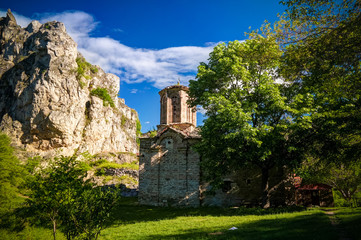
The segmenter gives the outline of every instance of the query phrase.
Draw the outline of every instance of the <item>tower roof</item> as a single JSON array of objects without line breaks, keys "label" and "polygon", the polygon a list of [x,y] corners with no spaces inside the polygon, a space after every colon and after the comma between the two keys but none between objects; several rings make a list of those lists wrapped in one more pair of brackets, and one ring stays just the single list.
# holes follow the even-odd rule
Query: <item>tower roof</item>
[{"label": "tower roof", "polygon": [[160,91],[159,92],[160,95],[165,91],[172,89],[177,89],[187,91],[190,89],[186,86],[182,85],[171,85],[173,86],[169,86],[165,88]]}]

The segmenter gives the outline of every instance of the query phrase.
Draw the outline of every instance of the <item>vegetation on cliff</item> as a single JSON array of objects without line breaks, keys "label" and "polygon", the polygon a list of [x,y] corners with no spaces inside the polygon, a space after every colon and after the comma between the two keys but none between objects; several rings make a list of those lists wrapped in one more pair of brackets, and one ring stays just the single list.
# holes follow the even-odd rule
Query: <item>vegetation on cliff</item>
[{"label": "vegetation on cliff", "polygon": [[98,88],[91,90],[90,94],[94,96],[96,96],[102,99],[103,101],[103,105],[106,106],[110,105],[110,106],[114,108],[115,107],[114,102],[110,95],[109,96],[108,90],[104,88],[99,88],[98,86]]}]

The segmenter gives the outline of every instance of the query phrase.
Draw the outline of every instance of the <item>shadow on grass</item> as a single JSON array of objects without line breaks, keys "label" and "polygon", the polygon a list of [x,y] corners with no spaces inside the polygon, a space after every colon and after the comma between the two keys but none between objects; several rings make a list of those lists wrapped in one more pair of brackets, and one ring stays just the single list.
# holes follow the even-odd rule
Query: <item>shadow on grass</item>
[{"label": "shadow on grass", "polygon": [[244,207],[238,208],[205,207],[193,208],[159,207],[138,205],[137,198],[122,198],[119,203],[114,209],[112,213],[111,218],[107,225],[118,224],[127,224],[159,220],[168,219],[185,216],[235,216],[258,215],[265,215],[282,213],[289,212],[295,212],[304,211],[305,207],[287,207],[267,209],[255,208],[246,208]]},{"label": "shadow on grass", "polygon": [[[149,240],[164,239],[168,240],[173,239],[253,239],[251,240],[258,239],[266,240],[277,239],[290,239],[295,240],[300,239],[308,239],[321,240],[325,239],[329,240],[338,239],[337,232],[332,227],[327,216],[319,211],[315,211],[314,213],[285,218],[282,217],[273,219],[263,219],[237,223],[233,222],[228,224],[224,224],[220,227],[200,227],[195,226],[189,229],[178,230],[179,232],[172,234],[170,229],[166,232],[158,231],[161,233],[148,233],[146,232],[140,237],[131,234],[127,235],[126,239],[142,239]],[[237,227],[237,230],[228,230],[232,227]]]},{"label": "shadow on grass", "polygon": [[336,211],[336,216],[340,221],[340,227],[345,229],[346,233],[354,240],[361,240],[361,208],[342,208]]}]

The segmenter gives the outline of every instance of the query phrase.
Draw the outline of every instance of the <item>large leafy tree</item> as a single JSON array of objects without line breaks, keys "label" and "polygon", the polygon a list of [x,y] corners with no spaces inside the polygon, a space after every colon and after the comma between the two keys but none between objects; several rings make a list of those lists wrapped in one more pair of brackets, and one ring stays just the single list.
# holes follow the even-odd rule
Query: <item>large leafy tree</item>
[{"label": "large leafy tree", "polygon": [[200,63],[196,80],[191,80],[189,86],[190,103],[194,106],[199,105],[205,109],[208,117],[201,128],[202,142],[196,147],[202,156],[202,167],[206,179],[210,181],[214,187],[219,187],[222,182],[222,177],[245,166],[257,166],[262,173],[262,207],[270,207],[270,201],[269,170],[276,166],[293,165],[300,161],[300,141],[295,137],[300,130],[309,128],[308,116],[304,115],[310,105],[309,98],[294,94],[294,88],[298,86],[289,83],[285,84],[278,74],[282,52],[274,37],[269,30],[269,26],[264,26],[262,35],[255,33],[251,34],[250,39],[243,42],[234,41],[227,44],[222,43],[215,47],[209,58],[209,63]]},{"label": "large leafy tree", "polygon": [[285,53],[282,59],[282,64],[283,73],[289,81],[297,81],[301,83],[300,94],[312,94],[314,105],[314,111],[310,112],[313,127],[303,134],[313,136],[306,143],[311,162],[305,162],[302,171],[306,179],[328,183],[340,191],[345,199],[350,200],[355,192],[360,188],[359,173],[361,146],[361,22],[361,2],[356,0],[288,0],[282,2],[289,7],[283,19],[279,22],[281,27],[278,33],[278,38],[284,49]]},{"label": "large leafy tree", "polygon": [[279,31],[278,39],[284,48],[285,52],[282,61],[283,73],[289,81],[298,81],[303,84],[300,92],[309,94],[313,96],[316,111],[312,112],[313,125],[312,132],[314,141],[310,142],[311,150],[317,150],[316,154],[318,158],[330,161],[334,160],[355,161],[359,159],[361,147],[361,38],[361,2],[357,0],[290,0],[281,2],[289,7],[284,19],[280,23],[281,27]]}]

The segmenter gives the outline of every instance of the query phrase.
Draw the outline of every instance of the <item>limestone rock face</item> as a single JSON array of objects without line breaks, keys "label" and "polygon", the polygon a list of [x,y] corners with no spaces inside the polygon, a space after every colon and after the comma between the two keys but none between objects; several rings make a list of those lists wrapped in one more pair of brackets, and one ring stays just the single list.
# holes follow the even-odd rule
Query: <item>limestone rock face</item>
[{"label": "limestone rock face", "polygon": [[[43,24],[33,20],[25,29],[18,26],[13,15],[8,11],[7,16],[0,19],[0,130],[8,134],[16,144],[27,150],[38,154],[51,156],[56,154],[71,155],[76,151],[93,153],[126,152],[137,153],[138,147],[136,140],[136,128],[138,117],[137,112],[126,106],[123,100],[117,97],[119,89],[119,79],[116,75],[105,73],[100,67],[89,65],[77,50],[77,45],[66,32],[64,24],[59,22],[51,22]],[[94,93],[94,90],[104,88],[112,100],[106,99]]]}]

